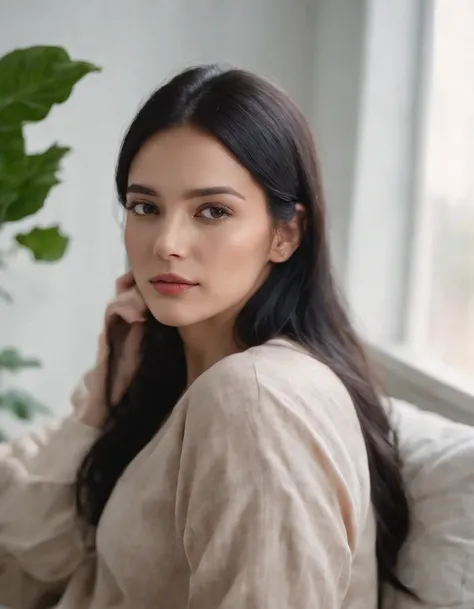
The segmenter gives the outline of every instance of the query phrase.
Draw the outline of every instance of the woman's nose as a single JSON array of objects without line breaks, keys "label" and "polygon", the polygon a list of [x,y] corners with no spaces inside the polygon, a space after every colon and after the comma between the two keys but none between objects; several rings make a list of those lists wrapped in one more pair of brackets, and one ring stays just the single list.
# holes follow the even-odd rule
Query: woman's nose
[{"label": "woman's nose", "polygon": [[163,259],[176,258],[181,258],[186,256],[188,247],[189,237],[189,227],[186,226],[186,222],[176,216],[175,218],[163,219],[159,226],[154,245],[153,252],[155,255]]}]

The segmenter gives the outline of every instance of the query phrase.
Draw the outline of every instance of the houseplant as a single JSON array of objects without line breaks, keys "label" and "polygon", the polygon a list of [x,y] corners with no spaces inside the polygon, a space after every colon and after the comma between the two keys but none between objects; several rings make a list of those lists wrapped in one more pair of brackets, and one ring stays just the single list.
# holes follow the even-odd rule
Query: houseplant
[{"label": "houseplant", "polygon": [[[25,124],[44,120],[54,105],[63,103],[69,98],[76,83],[89,73],[99,71],[98,67],[88,62],[71,60],[64,48],[53,46],[35,46],[12,51],[0,58],[0,233],[6,225],[35,215],[44,205],[50,191],[59,182],[58,175],[62,160],[70,149],[55,143],[42,152],[31,154],[27,152],[24,135]],[[0,275],[17,248],[26,248],[31,254],[34,262],[54,262],[62,258],[68,245],[68,238],[57,225],[43,227],[33,226],[25,232],[17,232],[9,243],[0,245]],[[32,395],[20,390],[3,390],[1,384],[6,375],[41,365],[38,359],[24,356],[12,346],[0,347],[0,409],[22,419],[29,419],[37,413],[47,411]],[[0,279],[0,298],[12,305],[14,299]],[[0,428],[0,436],[5,436]]]}]

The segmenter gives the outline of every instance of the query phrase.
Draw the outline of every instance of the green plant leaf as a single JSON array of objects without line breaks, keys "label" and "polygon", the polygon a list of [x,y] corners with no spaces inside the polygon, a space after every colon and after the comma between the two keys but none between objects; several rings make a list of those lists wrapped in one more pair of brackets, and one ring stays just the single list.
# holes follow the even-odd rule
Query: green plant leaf
[{"label": "green plant leaf", "polygon": [[56,261],[62,258],[67,248],[69,240],[66,236],[62,234],[58,225],[45,228],[36,227],[27,233],[18,234],[14,237],[20,245],[30,250],[36,260],[50,262]]},{"label": "green plant leaf", "polygon": [[25,157],[25,144],[21,128],[18,126],[13,127],[0,124],[0,223],[9,206],[13,204],[18,196],[19,185],[24,171]]},{"label": "green plant leaf", "polygon": [[42,366],[39,360],[35,358],[27,357],[22,356],[15,348],[9,347],[0,351],[0,368],[12,372],[16,372],[21,369],[28,368],[36,368]]},{"label": "green plant leaf", "polygon": [[99,67],[85,61],[72,61],[66,51],[62,47],[46,46],[34,46],[29,48],[17,49],[3,56],[0,60],[0,124],[19,124],[26,122],[38,121],[45,118],[53,105],[65,102],[69,97],[75,84],[89,73],[99,71]]},{"label": "green plant leaf", "polygon": [[20,125],[12,125],[3,123],[0,123],[0,171],[3,164],[7,163],[10,164],[16,160],[21,160],[25,155],[25,145],[23,133]]},{"label": "green plant leaf", "polygon": [[61,161],[70,149],[54,145],[42,153],[25,156],[21,162],[14,165],[9,176],[5,176],[4,182],[0,173],[1,190],[5,190],[7,194],[5,201],[0,196],[0,222],[13,222],[36,213],[43,206],[47,196],[52,188],[60,182],[57,176]]},{"label": "green plant leaf", "polygon": [[11,390],[4,393],[0,394],[0,409],[8,412],[22,420],[31,420],[36,414],[43,414],[48,415],[52,412],[27,392],[18,390]]}]

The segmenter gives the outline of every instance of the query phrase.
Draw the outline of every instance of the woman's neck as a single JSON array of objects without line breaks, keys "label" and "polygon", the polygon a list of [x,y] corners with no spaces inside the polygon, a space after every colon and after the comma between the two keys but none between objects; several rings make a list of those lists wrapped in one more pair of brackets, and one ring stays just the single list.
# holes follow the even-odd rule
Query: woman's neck
[{"label": "woman's neck", "polygon": [[195,326],[180,329],[180,334],[183,341],[187,370],[187,385],[188,387],[202,374],[220,360],[234,353],[238,353],[242,350],[236,344],[233,333],[233,323],[231,324],[199,324]]}]

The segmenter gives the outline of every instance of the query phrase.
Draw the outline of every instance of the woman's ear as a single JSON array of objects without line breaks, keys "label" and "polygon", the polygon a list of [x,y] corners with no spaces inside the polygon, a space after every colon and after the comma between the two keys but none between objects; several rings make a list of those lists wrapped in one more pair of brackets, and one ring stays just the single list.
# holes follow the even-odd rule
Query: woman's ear
[{"label": "woman's ear", "polygon": [[276,229],[270,253],[269,260],[274,263],[281,263],[287,261],[293,254],[299,246],[302,240],[306,225],[306,211],[303,205],[299,203],[295,205],[295,211],[292,219],[280,223]]}]

